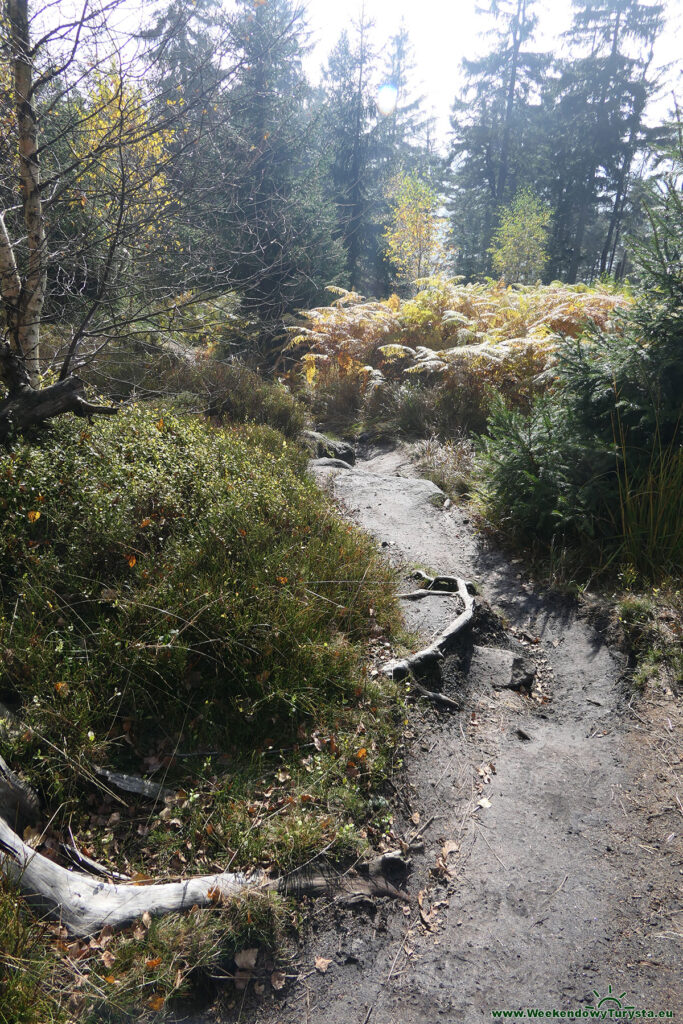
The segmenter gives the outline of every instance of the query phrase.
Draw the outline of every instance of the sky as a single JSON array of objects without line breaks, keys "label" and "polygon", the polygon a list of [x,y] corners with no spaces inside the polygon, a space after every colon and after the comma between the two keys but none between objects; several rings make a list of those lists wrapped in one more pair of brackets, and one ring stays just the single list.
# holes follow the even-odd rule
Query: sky
[{"label": "sky", "polygon": [[[461,80],[460,63],[463,57],[476,57],[486,52],[487,40],[479,36],[482,27],[491,23],[476,11],[482,0],[365,0],[366,14],[375,21],[375,43],[379,46],[398,30],[403,19],[413,44],[416,61],[416,76],[421,83],[427,109],[432,108],[436,117],[436,136],[445,141],[449,126],[449,111]],[[306,0],[314,49],[308,60],[308,72],[313,80],[319,79],[319,70],[344,28],[350,30],[361,9],[361,1]],[[683,51],[683,0],[665,0],[668,23],[655,56],[656,64],[678,62],[678,96],[683,101],[683,81],[681,77],[681,55]],[[541,6],[539,45],[548,49],[561,50],[563,45],[559,37],[570,21],[570,5],[568,0],[546,0]],[[661,113],[664,117],[670,105],[671,87]]]},{"label": "sky", "polygon": [[[492,23],[489,16],[478,13],[477,7],[489,5],[489,0],[364,0],[366,14],[375,22],[374,45],[380,50],[404,22],[414,49],[415,63],[415,93],[425,96],[425,111],[433,111],[435,118],[435,136],[442,149],[446,148],[449,126],[449,112],[462,80],[460,66],[463,57],[476,57],[485,54],[491,43],[482,34]],[[343,30],[351,31],[360,13],[363,0],[305,0],[313,47],[305,63],[308,76],[314,82],[320,81],[321,69]],[[661,98],[650,111],[650,122],[662,121],[672,109],[672,89],[676,90],[679,102],[683,107],[683,0],[664,0],[668,23],[658,42],[655,57],[655,65],[675,64]],[[539,29],[534,45],[547,51],[562,52],[565,45],[560,37],[571,21],[571,0],[540,0]],[[124,0],[117,17],[129,31],[134,31],[142,17],[148,24],[156,8],[165,6],[166,0]],[[68,13],[80,11],[83,0],[46,0],[52,18],[58,12],[62,21]],[[234,7],[232,0],[221,0],[228,11]]]}]

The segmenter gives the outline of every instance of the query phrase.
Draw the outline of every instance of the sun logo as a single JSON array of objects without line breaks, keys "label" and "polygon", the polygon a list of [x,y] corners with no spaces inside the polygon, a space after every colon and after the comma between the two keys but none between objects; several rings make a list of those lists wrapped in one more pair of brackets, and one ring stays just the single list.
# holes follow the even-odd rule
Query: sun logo
[{"label": "sun logo", "polygon": [[607,1008],[629,1010],[635,1008],[631,1006],[624,1006],[622,1002],[626,994],[625,991],[618,995],[615,994],[611,984],[609,984],[606,996],[601,997],[597,990],[593,990],[593,994],[598,1001],[596,1004],[596,1009]]}]

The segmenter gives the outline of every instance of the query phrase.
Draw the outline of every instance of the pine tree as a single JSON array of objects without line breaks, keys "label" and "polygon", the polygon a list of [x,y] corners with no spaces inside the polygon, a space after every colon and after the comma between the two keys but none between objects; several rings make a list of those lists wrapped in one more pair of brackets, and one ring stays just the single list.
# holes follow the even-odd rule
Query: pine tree
[{"label": "pine tree", "polygon": [[201,226],[211,250],[210,264],[216,286],[239,291],[245,311],[261,320],[264,348],[271,349],[284,315],[322,300],[325,286],[338,280],[342,264],[341,248],[333,239],[334,211],[324,196],[315,137],[316,128],[310,106],[311,91],[302,68],[307,33],[303,6],[290,0],[272,0],[256,6],[249,0],[239,0],[237,12],[229,26],[229,49],[236,68],[217,105],[219,121],[207,139],[211,180],[206,181],[206,193],[198,198]]},{"label": "pine tree", "polygon": [[556,211],[552,242],[551,274],[575,281],[580,273],[612,271],[627,203],[631,169],[635,155],[649,142],[643,113],[654,88],[651,73],[652,47],[663,25],[663,5],[629,0],[574,0],[574,21],[568,37],[578,53],[561,67],[559,76],[548,91],[545,101],[552,113],[550,140],[560,169],[552,192]]},{"label": "pine tree", "polygon": [[372,186],[372,149],[376,139],[376,108],[374,96],[376,67],[376,56],[370,37],[372,25],[363,12],[354,29],[353,40],[345,30],[330,56],[324,76],[324,99],[327,116],[324,127],[324,143],[329,154],[332,192],[336,206],[339,231],[346,253],[348,282],[351,289],[358,290],[366,279],[369,233],[368,216]]},{"label": "pine tree", "polygon": [[537,23],[536,0],[490,0],[488,11],[495,18],[494,47],[486,56],[476,60],[463,60],[463,67],[467,80],[466,89],[453,105],[451,155],[453,170],[451,203],[453,244],[457,252],[456,268],[470,277],[490,272],[489,250],[498,210],[511,200],[518,188],[528,185],[537,188],[534,158],[540,153],[538,96],[548,64],[548,57],[530,49]]}]

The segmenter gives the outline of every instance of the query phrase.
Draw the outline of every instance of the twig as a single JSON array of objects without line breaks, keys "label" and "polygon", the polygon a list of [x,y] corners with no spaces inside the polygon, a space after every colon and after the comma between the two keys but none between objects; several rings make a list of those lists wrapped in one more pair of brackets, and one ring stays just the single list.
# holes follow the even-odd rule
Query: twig
[{"label": "twig", "polygon": [[414,832],[412,836],[408,841],[408,847],[413,843],[424,834],[424,833],[431,825],[434,821],[437,815],[432,815],[419,829]]}]

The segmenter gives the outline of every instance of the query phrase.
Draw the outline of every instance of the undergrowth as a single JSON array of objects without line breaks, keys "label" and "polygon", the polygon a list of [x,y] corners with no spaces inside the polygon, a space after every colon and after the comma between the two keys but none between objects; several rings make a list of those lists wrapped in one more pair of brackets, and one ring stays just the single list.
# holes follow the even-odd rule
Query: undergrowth
[{"label": "undergrowth", "polygon": [[305,312],[303,326],[294,329],[290,347],[299,357],[298,389],[319,424],[347,430],[358,420],[371,430],[392,430],[408,437],[428,437],[435,433],[446,440],[461,431],[482,433],[497,395],[511,407],[528,412],[536,397],[552,384],[555,349],[563,336],[579,336],[588,320],[606,328],[619,304],[630,304],[630,296],[603,287],[589,288],[584,285],[506,286],[499,283],[467,284],[439,277],[422,281],[419,293],[410,300],[364,301],[361,295],[344,292],[329,306]]},{"label": "undergrowth", "polygon": [[[44,840],[54,850],[71,827],[81,849],[119,871],[141,879],[257,866],[279,875],[319,856],[356,857],[388,827],[374,800],[392,766],[402,711],[396,692],[372,682],[363,668],[369,639],[389,633],[398,620],[391,573],[371,541],[343,521],[305,473],[306,455],[268,426],[216,427],[167,407],[132,406],[110,420],[87,425],[64,418],[42,435],[0,452],[0,655],[0,698],[21,721],[2,752],[39,790],[51,826]],[[176,795],[162,807],[115,794],[96,774],[100,767],[138,773],[165,783]],[[82,987],[83,1015],[96,1005],[99,991],[132,1013],[134,956],[128,950],[105,975],[115,980]],[[180,986],[170,938],[143,994],[158,1005]],[[217,911],[218,924],[193,927],[192,941],[213,950],[221,928],[220,948],[242,941],[227,909]],[[269,909],[262,936],[274,936]],[[243,924],[256,920],[253,907],[245,912]],[[186,925],[158,924],[159,933]]]}]

